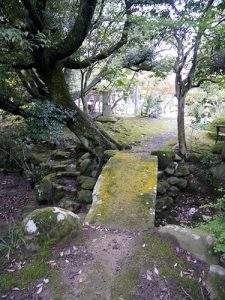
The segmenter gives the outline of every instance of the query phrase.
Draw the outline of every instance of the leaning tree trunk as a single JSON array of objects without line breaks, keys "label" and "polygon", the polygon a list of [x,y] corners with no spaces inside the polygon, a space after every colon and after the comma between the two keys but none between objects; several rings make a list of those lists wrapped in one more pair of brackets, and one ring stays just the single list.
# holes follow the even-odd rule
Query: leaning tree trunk
[{"label": "leaning tree trunk", "polygon": [[72,110],[74,113],[74,118],[69,120],[67,124],[69,128],[77,137],[80,141],[87,149],[95,154],[100,158],[103,157],[103,152],[108,149],[115,149],[120,148],[120,145],[116,142],[105,132],[98,127],[88,115],[81,111],[77,105],[73,101],[70,95],[68,87],[66,83],[62,69],[61,63],[56,63],[50,67],[52,68],[45,68],[44,73],[43,70],[39,70],[39,74],[46,85],[48,89],[50,96],[51,101],[56,105],[66,109]]},{"label": "leaning tree trunk", "polygon": [[177,119],[178,135],[179,153],[182,157],[186,155],[187,151],[186,141],[185,134],[185,124],[184,115],[185,101],[185,97],[178,97],[178,112]]}]

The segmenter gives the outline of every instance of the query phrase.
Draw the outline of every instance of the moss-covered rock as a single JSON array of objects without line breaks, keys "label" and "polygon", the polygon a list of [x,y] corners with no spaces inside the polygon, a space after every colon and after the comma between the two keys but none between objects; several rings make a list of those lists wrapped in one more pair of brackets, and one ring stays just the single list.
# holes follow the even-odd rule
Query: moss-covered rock
[{"label": "moss-covered rock", "polygon": [[162,195],[166,193],[169,187],[169,184],[165,181],[160,181],[159,183],[158,181],[157,188],[157,193],[158,195]]},{"label": "moss-covered rock", "polygon": [[96,179],[92,177],[88,177],[83,183],[82,186],[81,184],[82,189],[88,190],[92,190],[93,189],[96,182]]},{"label": "moss-covered rock", "polygon": [[190,173],[189,166],[186,164],[179,164],[179,165],[175,173],[176,176],[179,177],[184,177],[189,175]]},{"label": "moss-covered rock", "polygon": [[169,197],[176,197],[180,194],[180,190],[175,186],[170,186],[168,190],[168,193],[167,193]]},{"label": "moss-covered rock", "polygon": [[88,172],[90,167],[92,163],[91,159],[84,159],[80,164],[80,172],[83,174]]},{"label": "moss-covered rock", "polygon": [[207,277],[207,284],[208,288],[210,291],[210,299],[215,300],[221,300],[225,299],[225,284],[224,286],[225,278],[225,269],[218,265],[211,265],[210,268],[209,273]]},{"label": "moss-covered rock", "polygon": [[91,154],[88,152],[84,154],[83,154],[80,159],[81,160],[87,159],[90,158]]},{"label": "moss-covered rock", "polygon": [[188,251],[196,257],[196,258],[209,264],[217,264],[218,260],[216,256],[214,255],[213,248],[215,245],[215,239],[210,235],[206,233],[199,231],[181,227],[182,226],[172,225],[166,225],[165,227],[161,227],[159,230],[160,234],[170,238],[175,241],[184,249]]},{"label": "moss-covered rock", "polygon": [[158,168],[161,170],[165,170],[173,161],[175,157],[175,153],[171,150],[155,150],[151,152],[151,155],[157,156],[158,158]]},{"label": "moss-covered rock", "polygon": [[62,160],[70,158],[71,153],[66,151],[56,150],[51,154],[51,158],[55,160]]},{"label": "moss-covered rock", "polygon": [[175,177],[176,176],[172,176],[168,178],[167,181],[170,185],[178,185],[179,181],[180,182],[179,178]]},{"label": "moss-covered rock", "polygon": [[177,185],[180,190],[182,190],[186,189],[188,182],[186,179],[181,178],[178,183],[178,185]]},{"label": "moss-covered rock", "polygon": [[81,208],[81,204],[77,202],[73,199],[72,199],[69,197],[63,197],[58,204],[58,207],[74,212],[75,212]]},{"label": "moss-covered rock", "polygon": [[225,182],[225,163],[221,163],[216,165],[211,168],[210,167],[210,172],[212,180],[212,183],[214,187],[223,187],[223,186]]},{"label": "moss-covered rock", "polygon": [[46,207],[48,208],[39,209],[35,210],[31,213],[23,220],[23,224],[24,228],[25,238],[27,242],[30,247],[40,247],[47,243],[51,244],[55,244],[59,242],[63,242],[67,241],[71,237],[76,238],[81,234],[81,229],[80,220],[78,216],[71,212],[61,208],[57,207]]},{"label": "moss-covered rock", "polygon": [[157,197],[156,200],[156,210],[165,210],[169,208],[172,204],[173,202],[173,198],[165,196],[166,197]]},{"label": "moss-covered rock", "polygon": [[83,189],[79,191],[78,194],[78,201],[85,204],[88,204],[92,202],[92,191],[88,190],[85,190]]},{"label": "moss-covered rock", "polygon": [[52,204],[53,202],[54,192],[53,183],[56,176],[55,172],[46,176],[40,181],[38,185],[35,186],[35,195],[37,200],[39,204],[43,204],[47,203]]}]

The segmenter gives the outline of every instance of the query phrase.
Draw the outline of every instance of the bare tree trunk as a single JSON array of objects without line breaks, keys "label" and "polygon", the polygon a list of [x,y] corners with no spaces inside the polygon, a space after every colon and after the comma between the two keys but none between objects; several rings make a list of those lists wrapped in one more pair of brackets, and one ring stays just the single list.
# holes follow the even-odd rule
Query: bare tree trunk
[{"label": "bare tree trunk", "polygon": [[179,152],[182,156],[185,156],[187,152],[186,140],[185,135],[185,124],[184,115],[185,101],[185,97],[181,97],[179,98],[178,99],[178,111],[177,120],[178,134]]}]

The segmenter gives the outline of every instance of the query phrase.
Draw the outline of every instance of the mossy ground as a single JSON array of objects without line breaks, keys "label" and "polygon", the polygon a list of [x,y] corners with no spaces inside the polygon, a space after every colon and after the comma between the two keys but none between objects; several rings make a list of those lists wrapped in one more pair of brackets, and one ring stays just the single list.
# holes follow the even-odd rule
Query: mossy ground
[{"label": "mossy ground", "polygon": [[198,274],[195,274],[192,279],[183,274],[191,267],[183,258],[179,257],[175,254],[173,246],[168,242],[163,240],[153,233],[143,235],[142,242],[145,247],[140,247],[131,258],[128,259],[125,266],[112,282],[112,300],[120,299],[125,299],[129,300],[134,299],[134,296],[137,291],[137,286],[141,276],[148,270],[153,270],[156,266],[159,272],[157,276],[161,278],[161,280],[166,280],[174,289],[176,293],[183,293],[182,288],[194,299],[199,299],[198,297],[200,292],[198,280],[199,280]]},{"label": "mossy ground", "polygon": [[151,120],[147,118],[135,117],[125,117],[120,119],[115,123],[103,123],[97,122],[98,125],[103,128],[116,140],[123,145],[126,146],[133,142],[134,142],[143,138],[150,138],[167,132],[176,130],[176,120],[167,119]]},{"label": "mossy ground", "polygon": [[151,208],[154,213],[155,205],[155,199],[157,175],[156,176],[157,166],[157,160],[155,157],[147,156],[141,156],[137,154],[119,152],[115,155],[107,164],[103,170],[100,180],[100,187],[96,197],[101,201],[101,204],[93,203],[93,209],[87,217],[87,220],[95,223],[100,224],[114,228],[119,228],[134,229],[138,230],[150,228],[154,226],[154,215],[151,214]]},{"label": "mossy ground", "polygon": [[29,259],[26,254],[21,255],[20,259],[23,261],[25,260],[25,261],[29,260],[29,261],[25,267],[14,272],[6,272],[1,274],[0,277],[0,290],[10,290],[16,287],[21,288],[26,288],[35,283],[38,279],[49,276],[51,272],[50,267],[46,264],[47,260],[51,259],[51,252],[50,248],[46,245],[45,245],[34,258]]}]

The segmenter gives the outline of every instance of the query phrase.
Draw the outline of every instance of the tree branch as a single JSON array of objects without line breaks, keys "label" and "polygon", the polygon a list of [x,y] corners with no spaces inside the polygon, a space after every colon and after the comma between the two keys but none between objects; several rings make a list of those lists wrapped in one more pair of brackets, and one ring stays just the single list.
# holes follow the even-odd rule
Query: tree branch
[{"label": "tree branch", "polygon": [[79,49],[83,42],[86,37],[89,30],[95,9],[96,8],[97,0],[81,0],[80,3],[77,17],[73,26],[71,30],[63,41],[62,41],[55,46],[51,48],[50,49],[51,57],[56,60],[60,60],[65,58],[71,55]]},{"label": "tree branch", "polygon": [[20,0],[24,3],[23,4],[28,12],[28,15],[31,20],[32,20],[33,24],[36,29],[41,31],[43,30],[43,26],[42,22],[37,13],[34,6],[33,7],[33,3],[29,0]]},{"label": "tree branch", "polygon": [[64,59],[63,66],[70,69],[79,69],[86,68],[93,64],[94,62],[99,61],[105,59],[122,47],[122,46],[126,44],[128,39],[128,31],[130,26],[130,22],[129,17],[131,13],[130,9],[132,5],[129,1],[126,1],[126,6],[127,18],[124,24],[123,31],[120,40],[114,45],[105,50],[104,50],[98,54],[86,59],[82,61],[77,61],[69,58],[65,60]]},{"label": "tree branch", "polygon": [[215,84],[219,82],[213,79],[205,78],[203,78],[199,80],[197,84],[193,85],[191,85],[191,88],[197,88],[201,86],[201,84],[208,81],[208,82],[215,83]]}]

